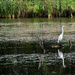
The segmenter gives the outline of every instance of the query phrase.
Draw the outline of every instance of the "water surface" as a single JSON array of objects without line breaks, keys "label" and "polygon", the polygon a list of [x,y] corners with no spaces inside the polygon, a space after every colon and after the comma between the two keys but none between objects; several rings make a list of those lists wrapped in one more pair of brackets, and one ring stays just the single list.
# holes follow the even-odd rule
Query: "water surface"
[{"label": "water surface", "polygon": [[[43,18],[45,19],[39,18],[41,19],[32,18],[34,19],[0,19],[0,75],[75,75],[75,21],[74,17],[73,19],[64,18],[66,19],[60,18],[53,19],[49,19]],[[61,28],[64,24],[64,35],[63,39],[60,43],[64,45],[64,47],[62,48],[55,48],[51,46],[56,46],[58,45],[57,41],[58,37],[61,32]],[[63,63],[61,58],[60,58],[58,54],[58,50],[59,50],[63,53],[64,59],[64,64],[66,65],[65,69],[62,64]],[[39,41],[43,41],[43,45],[45,50],[45,55],[43,52],[40,47],[38,38],[41,40]],[[72,45],[70,48],[69,44],[69,40],[71,40]]]}]

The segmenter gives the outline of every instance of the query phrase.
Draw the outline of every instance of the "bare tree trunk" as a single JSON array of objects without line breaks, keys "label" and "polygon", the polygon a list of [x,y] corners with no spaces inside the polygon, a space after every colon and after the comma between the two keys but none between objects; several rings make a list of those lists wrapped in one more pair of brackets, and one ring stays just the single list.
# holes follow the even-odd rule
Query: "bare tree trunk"
[{"label": "bare tree trunk", "polygon": [[44,10],[45,8],[44,13],[44,17],[48,17],[48,6],[46,2],[46,0],[42,0],[44,1]]},{"label": "bare tree trunk", "polygon": [[59,10],[60,14],[59,17],[61,14],[61,1],[63,0],[59,0]]}]

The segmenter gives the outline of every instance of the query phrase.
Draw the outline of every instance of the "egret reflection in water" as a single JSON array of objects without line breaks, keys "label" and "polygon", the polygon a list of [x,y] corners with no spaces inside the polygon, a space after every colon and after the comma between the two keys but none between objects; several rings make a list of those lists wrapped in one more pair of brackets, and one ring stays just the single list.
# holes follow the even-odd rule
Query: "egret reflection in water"
[{"label": "egret reflection in water", "polygon": [[58,48],[58,54],[61,59],[62,59],[63,63],[63,67],[65,68],[64,61],[64,57],[62,52],[61,51],[60,52]]}]

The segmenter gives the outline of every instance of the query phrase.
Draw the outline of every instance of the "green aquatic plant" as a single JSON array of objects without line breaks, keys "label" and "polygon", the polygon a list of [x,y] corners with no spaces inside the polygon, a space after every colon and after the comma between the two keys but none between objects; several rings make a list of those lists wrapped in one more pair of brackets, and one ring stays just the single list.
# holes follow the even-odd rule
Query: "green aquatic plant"
[{"label": "green aquatic plant", "polygon": [[[9,18],[7,17],[12,18],[16,18],[20,17],[18,18],[31,17],[49,17],[47,16],[51,17],[49,16],[55,17],[59,17],[60,16],[61,18],[61,15],[64,17],[62,14],[64,12],[62,11],[68,10],[69,11],[69,15],[68,16],[71,17],[70,15],[73,15],[74,17],[74,12],[73,12],[75,8],[75,1],[73,0],[37,0],[39,1],[35,0],[0,0],[0,18]],[[72,7],[70,11],[68,8],[68,7]],[[65,15],[66,16],[67,18],[67,15]],[[65,11],[64,13],[66,13]]]}]

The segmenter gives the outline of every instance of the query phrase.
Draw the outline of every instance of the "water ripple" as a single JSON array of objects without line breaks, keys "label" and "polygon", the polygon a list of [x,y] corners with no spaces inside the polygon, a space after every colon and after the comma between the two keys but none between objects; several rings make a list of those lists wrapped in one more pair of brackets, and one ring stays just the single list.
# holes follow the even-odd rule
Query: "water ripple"
[{"label": "water ripple", "polygon": [[[42,61],[48,63],[58,62],[59,58],[60,59],[57,53],[51,53],[49,54],[25,54],[11,55],[4,55],[0,56],[0,63],[1,65],[12,64],[21,63],[19,64],[23,63],[27,63],[36,62]],[[73,53],[74,52],[70,53],[64,53],[65,60],[66,59],[69,61],[73,60],[75,63],[75,52]]]}]

